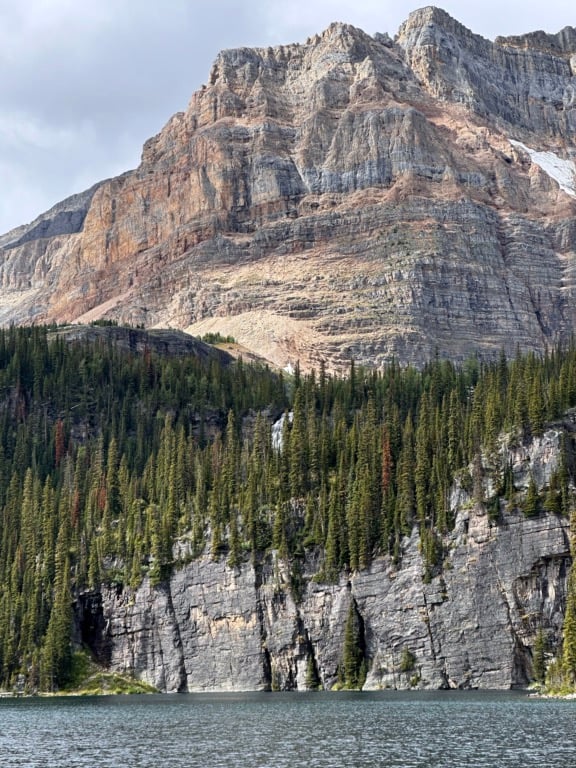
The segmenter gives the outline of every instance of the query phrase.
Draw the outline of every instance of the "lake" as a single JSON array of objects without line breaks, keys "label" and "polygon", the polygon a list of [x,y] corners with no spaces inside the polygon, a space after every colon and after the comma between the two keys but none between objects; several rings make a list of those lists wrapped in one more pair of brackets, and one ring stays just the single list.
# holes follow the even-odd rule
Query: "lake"
[{"label": "lake", "polygon": [[388,768],[470,767],[495,768],[573,768],[576,764],[576,701],[532,699],[521,693],[453,692],[385,692],[200,694],[111,697],[0,699],[0,767],[5,768],[147,768],[195,766],[237,768],[325,768],[381,766]]}]

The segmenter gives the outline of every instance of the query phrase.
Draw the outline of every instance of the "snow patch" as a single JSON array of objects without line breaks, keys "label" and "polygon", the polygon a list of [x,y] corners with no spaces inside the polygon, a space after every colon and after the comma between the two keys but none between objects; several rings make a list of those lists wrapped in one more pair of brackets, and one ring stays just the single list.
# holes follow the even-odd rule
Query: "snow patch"
[{"label": "snow patch", "polygon": [[532,162],[539,166],[549,177],[556,181],[562,190],[573,197],[576,197],[576,164],[572,161],[563,159],[559,157],[554,153],[550,151],[539,152],[528,147],[522,143],[509,138],[510,145],[521,149],[528,154]]}]

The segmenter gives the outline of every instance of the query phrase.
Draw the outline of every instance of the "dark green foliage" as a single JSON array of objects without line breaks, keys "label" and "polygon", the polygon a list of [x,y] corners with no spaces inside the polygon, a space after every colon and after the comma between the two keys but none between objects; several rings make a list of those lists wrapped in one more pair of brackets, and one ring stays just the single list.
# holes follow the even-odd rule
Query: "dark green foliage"
[{"label": "dark green foliage", "polygon": [[99,319],[91,322],[91,325],[98,327],[115,327],[119,324],[117,321],[110,319]]},{"label": "dark green foliage", "polygon": [[540,497],[537,486],[533,477],[531,475],[523,507],[524,514],[528,517],[533,517],[539,514],[540,508]]},{"label": "dark green foliage", "polygon": [[365,656],[365,648],[364,627],[362,618],[352,598],[345,627],[342,663],[342,673],[344,687],[353,689],[360,688],[364,685],[367,672],[367,664]]},{"label": "dark green foliage", "polygon": [[535,681],[542,684],[545,682],[546,674],[546,660],[545,656],[547,648],[546,647],[546,636],[542,628],[540,628],[536,636],[533,651],[533,676]]},{"label": "dark green foliage", "polygon": [[401,673],[407,674],[414,671],[416,666],[416,657],[412,651],[406,647],[404,647],[402,653],[399,669]]},{"label": "dark green foliage", "polygon": [[[541,432],[545,424],[576,405],[576,348],[538,358],[532,355],[486,365],[471,359],[461,369],[437,358],[421,371],[392,364],[378,374],[352,365],[347,378],[294,372],[288,396],[283,378],[263,367],[191,357],[160,357],[149,349],[138,355],[106,341],[65,342],[52,330],[38,328],[0,330],[0,687],[12,685],[18,674],[25,673],[29,687],[61,688],[71,668],[72,608],[77,592],[106,584],[136,588],[147,575],[153,587],[161,585],[179,564],[205,553],[236,568],[250,558],[256,569],[272,547],[291,564],[293,597],[300,599],[307,584],[301,568],[305,548],[314,548],[320,567],[317,579],[337,580],[342,572],[367,568],[375,554],[390,555],[400,568],[404,537],[419,533],[425,581],[441,573],[445,535],[451,530],[450,489],[457,475],[479,505],[484,505],[483,464],[496,452],[502,426],[518,440]],[[525,501],[525,513],[570,513],[574,452],[568,440],[560,468],[540,495],[535,485]],[[361,622],[355,613],[349,624],[342,672],[344,685],[360,686],[365,669]],[[512,471],[503,469],[488,510],[497,523],[502,500],[515,498]],[[286,415],[280,448],[272,445],[270,425],[284,411]]]},{"label": "dark green foliage", "polygon": [[562,514],[563,510],[563,491],[562,472],[556,471],[552,473],[542,506],[545,511],[551,514]]},{"label": "dark green foliage", "polygon": [[562,660],[563,670],[566,678],[571,686],[576,686],[576,574],[572,570],[569,580],[563,631],[563,641]]},{"label": "dark green foliage", "polygon": [[223,336],[217,332],[212,332],[204,335],[201,338],[205,343],[214,345],[218,344],[227,343],[235,343],[235,338],[230,335]]},{"label": "dark green foliage", "polygon": [[[572,568],[569,575],[567,587],[566,605],[563,630],[562,663],[562,671],[566,682],[573,688],[576,686],[576,570]],[[576,511],[572,510],[570,524],[570,547],[573,560],[576,556]]]},{"label": "dark green foliage", "polygon": [[97,589],[104,582],[137,586],[146,573],[154,586],[166,579],[174,564],[173,544],[181,534],[196,533],[195,552],[204,550],[209,514],[207,503],[211,496],[216,500],[216,529],[232,566],[242,559],[244,542],[232,501],[238,494],[240,447],[236,418],[241,419],[250,411],[281,411],[287,404],[282,378],[261,367],[227,366],[193,357],[172,359],[148,352],[136,355],[104,341],[67,343],[44,328],[20,329],[0,330],[0,687],[12,685],[19,673],[26,673],[28,688],[58,689],[66,684],[72,667],[72,605],[79,589]]},{"label": "dark green foliage", "polygon": [[321,687],[321,683],[314,655],[311,649],[308,657],[305,683],[308,690],[317,690]]},{"label": "dark green foliage", "polygon": [[500,503],[500,497],[497,493],[487,501],[487,509],[489,517],[492,522],[499,522],[501,508]]}]

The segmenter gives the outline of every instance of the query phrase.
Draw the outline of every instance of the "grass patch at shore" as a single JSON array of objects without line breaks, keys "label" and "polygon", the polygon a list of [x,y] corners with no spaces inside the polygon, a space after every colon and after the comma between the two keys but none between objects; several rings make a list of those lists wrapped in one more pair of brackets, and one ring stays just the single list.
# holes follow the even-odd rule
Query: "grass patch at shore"
[{"label": "grass patch at shore", "polygon": [[86,652],[80,651],[75,653],[73,657],[71,678],[67,686],[58,693],[62,695],[120,695],[157,693],[157,689],[146,683],[138,680],[130,676],[104,670],[95,663]]}]

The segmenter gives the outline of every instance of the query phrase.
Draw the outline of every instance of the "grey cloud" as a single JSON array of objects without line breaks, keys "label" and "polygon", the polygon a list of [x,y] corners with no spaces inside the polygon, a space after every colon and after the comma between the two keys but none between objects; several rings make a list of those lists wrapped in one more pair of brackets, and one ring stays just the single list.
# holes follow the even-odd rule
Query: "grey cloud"
[{"label": "grey cloud", "polygon": [[219,49],[241,44],[255,32],[245,2],[211,2],[101,0],[96,13],[90,13],[90,4],[53,0],[48,4],[36,1],[17,4],[0,1],[0,169],[4,182],[10,182],[10,192],[3,183],[5,200],[0,199],[0,232],[29,220],[50,205],[97,180],[136,165],[143,142],[160,129],[174,111],[185,108],[193,91],[207,78],[210,66]]},{"label": "grey cloud", "polygon": [[[287,3],[274,3],[262,0],[83,0],[0,0],[0,232],[29,220],[58,200],[137,164],[143,142],[160,129],[175,111],[185,109],[192,92],[206,81],[212,61],[221,48],[301,41],[336,20],[352,22],[369,32],[386,31],[392,34],[415,7],[426,4],[395,0],[298,0]],[[440,5],[470,28],[489,37],[540,28],[555,31],[573,21],[573,1],[551,0],[547,3],[508,0],[469,4],[448,0]]]}]

